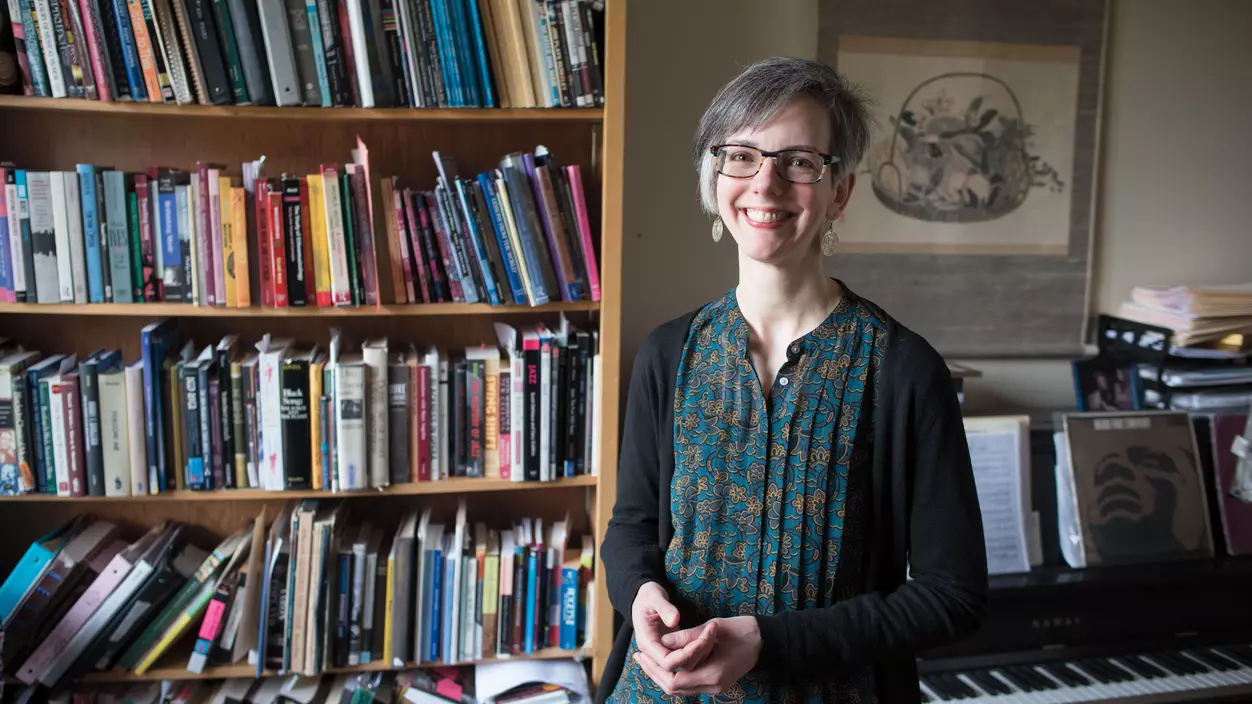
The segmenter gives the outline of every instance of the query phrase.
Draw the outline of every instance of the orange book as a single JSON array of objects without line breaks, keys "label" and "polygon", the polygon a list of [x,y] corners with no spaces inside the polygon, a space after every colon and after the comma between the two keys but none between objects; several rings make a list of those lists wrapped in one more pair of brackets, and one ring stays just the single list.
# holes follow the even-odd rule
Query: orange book
[{"label": "orange book", "polygon": [[244,187],[231,187],[230,192],[230,218],[232,225],[233,239],[235,244],[231,258],[226,265],[228,273],[234,276],[236,288],[235,300],[237,307],[251,307],[248,249],[248,233],[246,211],[246,195]]},{"label": "orange book", "polygon": [[136,51],[144,77],[145,87],[149,101],[159,103],[164,102],[161,85],[159,80],[155,57],[153,39],[148,32],[148,25],[145,19],[143,0],[127,0],[127,6],[130,17],[130,25],[134,34]]},{"label": "orange book", "polygon": [[233,263],[236,248],[234,239],[235,235],[232,218],[231,201],[231,179],[222,175],[219,179],[219,203],[225,290],[224,295],[226,308],[233,308],[238,307],[237,285]]}]

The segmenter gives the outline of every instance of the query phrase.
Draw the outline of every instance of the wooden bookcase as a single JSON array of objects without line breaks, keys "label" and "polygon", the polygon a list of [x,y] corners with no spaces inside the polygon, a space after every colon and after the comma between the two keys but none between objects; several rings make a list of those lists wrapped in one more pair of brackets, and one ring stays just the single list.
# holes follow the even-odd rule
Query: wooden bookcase
[{"label": "wooden bookcase", "polygon": [[[486,479],[454,479],[345,494],[308,491],[271,492],[249,489],[212,492],[172,491],[154,496],[65,498],[40,494],[0,498],[0,570],[7,574],[30,542],[74,514],[89,513],[140,528],[173,519],[192,527],[190,538],[205,548],[255,518],[264,504],[271,519],[282,504],[312,497],[348,501],[350,513],[382,522],[416,506],[430,506],[447,518],[464,496],[471,518],[501,523],[525,516],[571,519],[573,535],[593,532],[597,548],[596,587],[592,613],[591,676],[597,682],[611,649],[613,620],[598,552],[615,499],[618,455],[626,2],[612,0],[605,11],[604,109],[397,109],[211,107],[0,96],[0,157],[26,169],[72,171],[79,162],[137,171],[155,165],[192,169],[198,159],[223,164],[236,179],[240,163],[265,155],[267,174],[314,172],[320,163],[348,163],[358,135],[369,148],[372,179],[395,174],[405,186],[432,188],[436,179],[432,150],[456,157],[464,174],[494,168],[502,155],[546,145],[566,164],[579,164],[587,178],[588,213],[598,221],[602,300],[552,304],[539,307],[474,304],[400,304],[352,308],[220,309],[173,303],[125,304],[0,304],[0,333],[46,353],[75,351],[81,355],[100,347],[121,349],[127,361],[139,358],[140,328],[159,318],[176,318],[184,334],[204,346],[234,332],[249,346],[266,333],[326,344],[333,326],[353,345],[384,334],[393,342],[453,348],[494,341],[493,321],[522,325],[556,321],[560,315],[600,334],[602,398],[596,410],[602,438],[598,474],[535,484]],[[184,670],[190,641],[183,643],[140,679],[123,672],[93,673],[84,682],[252,676],[247,664],[207,669],[202,676]],[[569,657],[569,651],[545,650],[529,657]],[[377,662],[348,671],[391,669]]]}]

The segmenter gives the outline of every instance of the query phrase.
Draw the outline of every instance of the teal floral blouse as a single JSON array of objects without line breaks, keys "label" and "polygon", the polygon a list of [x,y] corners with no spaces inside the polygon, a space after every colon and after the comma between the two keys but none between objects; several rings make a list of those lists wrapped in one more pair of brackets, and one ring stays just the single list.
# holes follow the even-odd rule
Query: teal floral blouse
[{"label": "teal floral blouse", "polygon": [[[860,524],[864,517],[877,378],[886,342],[886,327],[871,307],[848,292],[823,323],[790,345],[787,358],[766,399],[749,354],[749,332],[733,290],[695,315],[679,366],[674,399],[675,468],[670,491],[674,535],[665,556],[666,575],[680,596],[695,607],[701,620],[825,607],[856,594],[862,564]],[[871,671],[833,673],[828,679],[797,681],[767,671],[751,671],[720,696],[667,696],[633,660],[637,645],[633,641],[610,702],[874,702]]]}]

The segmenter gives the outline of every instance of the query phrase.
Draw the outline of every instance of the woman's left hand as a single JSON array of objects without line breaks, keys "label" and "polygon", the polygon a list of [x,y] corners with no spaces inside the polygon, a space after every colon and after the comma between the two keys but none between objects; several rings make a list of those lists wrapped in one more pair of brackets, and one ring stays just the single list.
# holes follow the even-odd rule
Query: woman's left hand
[{"label": "woman's left hand", "polygon": [[673,656],[661,664],[642,652],[636,654],[635,659],[647,675],[669,695],[719,694],[726,691],[757,664],[761,647],[761,635],[755,617],[749,616],[713,619],[700,626],[663,635],[662,644],[674,651]]}]

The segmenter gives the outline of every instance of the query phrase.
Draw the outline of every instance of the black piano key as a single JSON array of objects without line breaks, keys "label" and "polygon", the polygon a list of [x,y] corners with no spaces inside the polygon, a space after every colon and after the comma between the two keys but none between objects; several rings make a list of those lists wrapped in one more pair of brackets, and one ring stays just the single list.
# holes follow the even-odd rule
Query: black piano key
[{"label": "black piano key", "polygon": [[1252,667],[1252,653],[1245,650],[1241,650],[1233,646],[1222,646],[1215,649],[1218,653],[1234,660],[1246,667]]},{"label": "black piano key", "polygon": [[1020,674],[1015,668],[1000,668],[999,673],[1005,677],[1017,687],[1026,692],[1033,692],[1039,690],[1034,683]]},{"label": "black piano key", "polygon": [[954,700],[958,698],[957,694],[941,681],[939,677],[935,675],[922,677],[922,681],[926,683],[937,695],[946,701]]},{"label": "black piano key", "polygon": [[1188,674],[1204,674],[1213,671],[1207,665],[1192,658],[1185,656],[1182,651],[1172,651],[1168,654],[1182,663],[1184,663],[1190,667],[1192,672]]},{"label": "black piano key", "polygon": [[1050,678],[1041,674],[1031,666],[1022,666],[1022,673],[1033,681],[1040,690],[1052,690],[1058,687],[1057,683]]},{"label": "black piano key", "polygon": [[991,695],[1004,694],[1008,694],[1013,691],[1001,681],[987,671],[971,671],[964,673]]},{"label": "black piano key", "polygon": [[1212,657],[1222,659],[1234,669],[1239,669],[1243,666],[1234,659],[1220,653],[1215,649],[1206,649],[1205,652]]},{"label": "black piano key", "polygon": [[1225,658],[1207,653],[1202,649],[1196,649],[1183,651],[1185,655],[1198,660],[1219,671],[1228,671],[1233,669],[1237,669],[1237,666],[1228,662]]},{"label": "black piano key", "polygon": [[1151,663],[1135,655],[1129,655],[1121,658],[1122,665],[1123,664],[1143,677],[1151,679],[1165,676],[1165,672]]},{"label": "black piano key", "polygon": [[1084,672],[1075,667],[1070,663],[1063,663],[1056,663],[1057,667],[1067,672],[1077,681],[1077,685],[1081,686],[1085,685],[1089,685],[1093,683],[1093,679]]},{"label": "black piano key", "polygon": [[1099,667],[1095,661],[1087,660],[1076,662],[1075,664],[1081,671],[1102,684],[1111,684],[1113,681],[1103,668]]},{"label": "black piano key", "polygon": [[1153,659],[1177,675],[1191,675],[1200,673],[1198,664],[1191,661],[1182,659],[1174,653],[1161,651],[1152,654]]},{"label": "black piano key", "polygon": [[969,698],[979,695],[977,693],[953,674],[949,673],[943,673],[939,676],[948,684],[951,689],[957,693],[959,698]]},{"label": "black piano key", "polygon": [[1078,674],[1069,668],[1065,667],[1063,663],[1043,663],[1042,666],[1044,670],[1068,686],[1079,686],[1087,683],[1079,680]]},{"label": "black piano key", "polygon": [[1116,678],[1115,682],[1125,682],[1137,679],[1137,675],[1130,669],[1121,665],[1115,661],[1110,659],[1105,659],[1100,661],[1109,668]]}]

